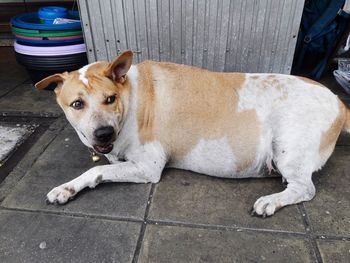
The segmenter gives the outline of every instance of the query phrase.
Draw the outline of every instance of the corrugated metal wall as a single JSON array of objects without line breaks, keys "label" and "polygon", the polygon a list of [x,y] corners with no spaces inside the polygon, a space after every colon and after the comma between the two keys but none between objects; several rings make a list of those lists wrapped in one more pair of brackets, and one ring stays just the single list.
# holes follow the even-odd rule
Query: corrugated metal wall
[{"label": "corrugated metal wall", "polygon": [[90,63],[97,60],[112,60],[118,52],[128,48],[135,52],[135,63],[148,59],[189,64],[218,71],[269,72],[290,73],[291,66],[303,7],[305,0],[79,0],[80,10]]}]

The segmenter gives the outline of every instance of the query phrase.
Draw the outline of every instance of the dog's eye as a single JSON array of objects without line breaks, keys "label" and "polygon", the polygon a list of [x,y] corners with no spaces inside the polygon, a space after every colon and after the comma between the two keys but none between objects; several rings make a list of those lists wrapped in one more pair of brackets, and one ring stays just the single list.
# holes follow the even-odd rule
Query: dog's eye
[{"label": "dog's eye", "polygon": [[84,104],[82,100],[77,100],[73,102],[73,104],[72,102],[70,106],[77,110],[82,109],[84,106]]},{"label": "dog's eye", "polygon": [[106,104],[110,104],[114,103],[116,97],[115,96],[115,95],[111,96],[110,96],[106,98],[105,102]]}]

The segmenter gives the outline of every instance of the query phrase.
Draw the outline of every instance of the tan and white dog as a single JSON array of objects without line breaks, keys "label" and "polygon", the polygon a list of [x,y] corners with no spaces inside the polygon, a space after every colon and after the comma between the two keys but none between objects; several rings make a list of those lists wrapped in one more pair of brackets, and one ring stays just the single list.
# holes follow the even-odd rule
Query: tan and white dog
[{"label": "tan and white dog", "polygon": [[133,55],[131,51],[125,51],[112,62],[98,62],[90,64],[77,71],[49,76],[36,84],[37,89],[42,89],[55,81],[58,85],[55,90],[57,101],[84,144],[98,152],[106,155],[111,164],[94,167],[73,180],[55,188],[46,195],[50,203],[65,203],[85,187],[93,188],[101,182],[113,182],[158,183],[164,167],[174,167],[218,177],[233,178],[262,177],[264,167],[272,168],[272,161],[288,185],[284,191],[259,198],[254,205],[253,210],[257,215],[268,216],[273,215],[278,208],[312,199],[315,194],[315,188],[312,179],[312,173],[322,167],[333,152],[336,141],[342,129],[350,131],[350,112],[339,99],[326,88],[316,82],[303,78],[288,75],[268,74],[219,73],[184,65],[147,61],[131,66]]}]

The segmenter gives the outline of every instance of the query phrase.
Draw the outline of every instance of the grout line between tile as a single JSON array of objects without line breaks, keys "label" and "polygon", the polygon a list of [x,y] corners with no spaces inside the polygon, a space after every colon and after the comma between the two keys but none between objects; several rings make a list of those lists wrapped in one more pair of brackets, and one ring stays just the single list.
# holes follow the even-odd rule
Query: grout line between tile
[{"label": "grout line between tile", "polygon": [[[192,223],[176,222],[150,220],[142,219],[144,220],[139,219],[125,218],[121,217],[109,216],[95,215],[79,213],[73,213],[62,211],[55,211],[36,209],[16,208],[0,206],[0,211],[12,211],[32,213],[36,213],[52,215],[67,216],[82,218],[100,219],[113,221],[134,222],[140,223],[143,222],[143,229],[147,225],[166,226],[177,226],[182,227],[202,229],[209,230],[220,230],[235,231],[239,232],[243,231],[252,232],[269,233],[282,235],[289,236],[302,237],[304,238],[308,236],[304,233],[298,232],[293,232],[280,230],[266,229],[253,228],[243,227],[237,227],[217,225],[195,224]],[[147,209],[145,214],[147,214],[149,210],[149,204]],[[150,194],[150,200],[152,194]],[[140,245],[143,243],[141,241]]]},{"label": "grout line between tile", "polygon": [[[166,221],[152,220],[146,219],[148,215],[150,206],[150,202],[152,198],[154,189],[154,185],[152,185],[146,209],[144,220],[139,219],[125,218],[120,217],[96,215],[77,213],[72,213],[61,211],[40,210],[40,209],[35,210],[23,208],[13,208],[0,206],[0,211],[11,211],[27,213],[66,216],[77,218],[83,218],[103,220],[138,223],[143,223],[140,233],[137,246],[135,250],[133,263],[139,255],[145,231],[147,225],[161,226],[173,226],[209,230],[220,230],[242,232],[251,232],[275,234],[287,237],[308,238],[312,246],[317,244],[310,241],[312,238],[316,243],[316,239],[327,241],[335,240],[344,241],[350,241],[350,237],[333,236],[325,235],[312,235],[312,234],[308,226],[308,222],[305,222],[305,226],[307,233],[285,231],[281,230],[265,229],[242,227],[238,227],[218,225],[197,224],[191,223]],[[319,258],[315,258],[317,262],[323,262]],[[303,211],[302,206],[299,210]],[[316,257],[316,254],[311,256]]]},{"label": "grout line between tile", "polygon": [[216,225],[198,224],[194,223],[178,222],[165,221],[153,220],[147,220],[147,224],[151,225],[162,226],[176,226],[181,227],[194,228],[206,230],[221,230],[232,231],[241,232],[245,231],[248,232],[252,232],[269,233],[282,235],[289,236],[302,237],[306,237],[306,233],[297,232],[285,231],[281,230],[267,229],[254,228],[244,227],[232,226]]},{"label": "grout line between tile", "polygon": [[60,113],[50,112],[38,112],[22,111],[10,110],[12,111],[2,110],[0,112],[0,116],[8,117],[12,117],[16,118],[20,117],[33,118],[58,118],[62,116],[63,116],[63,114],[59,112]]},{"label": "grout line between tile", "polygon": [[317,244],[315,237],[313,233],[313,229],[311,224],[305,207],[303,203],[297,205],[302,215],[302,220],[304,224],[306,233],[307,238],[308,236],[309,243],[311,247],[311,251],[314,253],[311,256],[313,257],[315,261],[319,263],[323,263],[322,257]]},{"label": "grout line between tile", "polygon": [[148,222],[147,218],[148,218],[149,211],[155,188],[155,184],[153,184],[152,183],[151,188],[145,212],[144,219],[143,223],[141,227],[140,233],[136,246],[132,262],[135,263],[139,262],[138,261],[141,250],[142,245],[146,229]]},{"label": "grout line between tile", "polygon": [[333,241],[350,241],[350,237],[335,236],[329,235],[314,235],[314,238],[318,240]]},{"label": "grout line between tile", "polygon": [[77,218],[83,218],[94,219],[111,221],[128,222],[136,223],[140,223],[144,222],[143,220],[139,219],[126,218],[109,216],[97,215],[86,214],[80,213],[72,213],[61,211],[55,211],[43,210],[37,209],[39,210],[34,210],[22,208],[13,208],[0,206],[0,211],[11,211],[28,213],[37,214],[37,213],[41,214],[50,215],[67,216]]}]

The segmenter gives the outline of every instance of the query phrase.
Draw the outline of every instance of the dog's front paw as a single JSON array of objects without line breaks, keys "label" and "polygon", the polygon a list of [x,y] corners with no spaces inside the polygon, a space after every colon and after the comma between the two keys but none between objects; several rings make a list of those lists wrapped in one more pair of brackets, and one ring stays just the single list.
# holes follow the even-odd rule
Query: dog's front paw
[{"label": "dog's front paw", "polygon": [[264,196],[259,198],[255,203],[253,207],[252,215],[256,215],[264,217],[268,216],[272,216],[277,210],[281,208],[281,205],[277,198],[273,195],[267,195],[269,196]]},{"label": "dog's front paw", "polygon": [[65,184],[63,184],[51,190],[47,195],[47,202],[51,204],[64,204],[76,194],[76,192],[74,188]]}]

